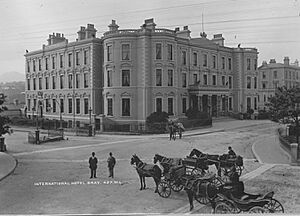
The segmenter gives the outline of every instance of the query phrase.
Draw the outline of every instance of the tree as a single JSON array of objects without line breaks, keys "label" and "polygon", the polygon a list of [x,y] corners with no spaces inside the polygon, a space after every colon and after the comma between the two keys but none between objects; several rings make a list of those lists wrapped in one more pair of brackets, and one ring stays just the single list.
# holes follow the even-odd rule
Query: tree
[{"label": "tree", "polygon": [[[11,132],[10,126],[7,124],[11,121],[10,120],[7,116],[4,116],[0,115],[0,137],[3,137],[1,136]],[[6,95],[5,97],[3,93],[0,93],[0,113],[5,112],[3,111],[7,110],[7,107],[2,105],[5,101]]]},{"label": "tree", "polygon": [[0,151],[6,151],[6,147],[4,143],[5,138],[1,136],[8,133],[10,134],[11,132],[10,126],[7,124],[11,121],[10,120],[7,116],[2,116],[1,113],[8,109],[6,108],[8,107],[3,106],[3,104],[5,101],[5,97],[3,93],[0,93]]},{"label": "tree", "polygon": [[297,144],[299,141],[299,123],[298,116],[300,112],[300,88],[298,87],[289,88],[289,89],[284,86],[285,87],[279,87],[276,91],[274,96],[269,98],[269,103],[268,101],[267,105],[275,118],[278,119],[289,116],[293,118],[296,125],[296,136]]},{"label": "tree", "polygon": [[168,122],[168,117],[169,117],[168,113],[164,112],[152,112],[146,119],[146,124],[149,131],[154,133],[158,133],[165,132],[166,130],[166,126]]}]

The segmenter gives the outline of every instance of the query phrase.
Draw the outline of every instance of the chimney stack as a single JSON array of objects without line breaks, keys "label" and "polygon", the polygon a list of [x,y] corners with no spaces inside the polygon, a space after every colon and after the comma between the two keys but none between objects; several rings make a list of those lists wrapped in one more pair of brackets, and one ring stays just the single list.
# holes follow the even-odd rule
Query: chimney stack
[{"label": "chimney stack", "polygon": [[289,65],[289,57],[284,57],[284,65],[287,66]]}]

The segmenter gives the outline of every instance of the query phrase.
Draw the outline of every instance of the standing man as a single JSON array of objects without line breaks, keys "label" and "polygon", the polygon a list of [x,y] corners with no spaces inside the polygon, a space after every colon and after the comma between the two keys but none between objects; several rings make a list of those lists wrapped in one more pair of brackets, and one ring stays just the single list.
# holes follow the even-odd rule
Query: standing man
[{"label": "standing man", "polygon": [[95,152],[92,152],[92,155],[89,159],[89,167],[91,171],[91,175],[90,178],[97,178],[96,175],[97,164],[98,162],[97,157],[95,157]]},{"label": "standing man", "polygon": [[110,152],[109,155],[109,157],[107,161],[108,165],[109,172],[109,176],[107,177],[111,177],[114,178],[114,175],[113,170],[116,163],[116,159],[112,156],[112,152]]}]

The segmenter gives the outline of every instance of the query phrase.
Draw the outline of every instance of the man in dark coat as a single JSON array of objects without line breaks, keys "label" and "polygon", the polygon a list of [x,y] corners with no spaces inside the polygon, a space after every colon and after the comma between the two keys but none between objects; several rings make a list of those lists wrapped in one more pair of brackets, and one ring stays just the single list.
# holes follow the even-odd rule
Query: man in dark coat
[{"label": "man in dark coat", "polygon": [[97,165],[98,161],[96,156],[95,158],[95,152],[92,152],[92,157],[89,158],[89,167],[91,171],[91,175],[90,178],[96,178],[96,173]]},{"label": "man in dark coat", "polygon": [[228,149],[228,154],[229,158],[235,158],[236,157],[236,153],[233,151],[231,146],[229,146]]},{"label": "man in dark coat", "polygon": [[113,170],[116,163],[116,159],[112,156],[112,152],[110,152],[109,155],[109,157],[107,161],[108,165],[109,172],[109,176],[107,177],[111,177],[114,178],[114,174]]}]

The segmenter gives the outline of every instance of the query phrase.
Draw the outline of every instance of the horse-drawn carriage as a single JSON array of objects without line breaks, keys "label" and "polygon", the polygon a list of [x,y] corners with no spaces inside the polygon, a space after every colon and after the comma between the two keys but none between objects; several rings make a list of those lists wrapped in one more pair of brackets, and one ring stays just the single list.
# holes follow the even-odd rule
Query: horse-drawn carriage
[{"label": "horse-drawn carriage", "polygon": [[217,170],[218,176],[223,176],[221,177],[225,180],[229,178],[228,177],[233,171],[238,173],[240,177],[244,168],[243,163],[243,159],[241,156],[231,157],[227,154],[219,155],[205,154],[200,151],[197,149],[193,149],[190,154],[189,158],[197,157],[195,158],[201,158],[205,161],[207,165],[213,165],[215,166]]},{"label": "horse-drawn carriage", "polygon": [[161,181],[158,185],[158,192],[160,196],[166,198],[170,196],[172,190],[178,192],[184,189],[188,192],[189,190],[193,195],[193,196],[199,203],[204,204],[208,204],[209,200],[206,193],[205,194],[205,189],[208,184],[213,184],[217,186],[221,184],[221,182],[218,177],[214,174],[206,172],[207,168],[204,162],[196,158],[186,158],[182,160],[182,165],[171,166],[168,173],[166,173]]}]

